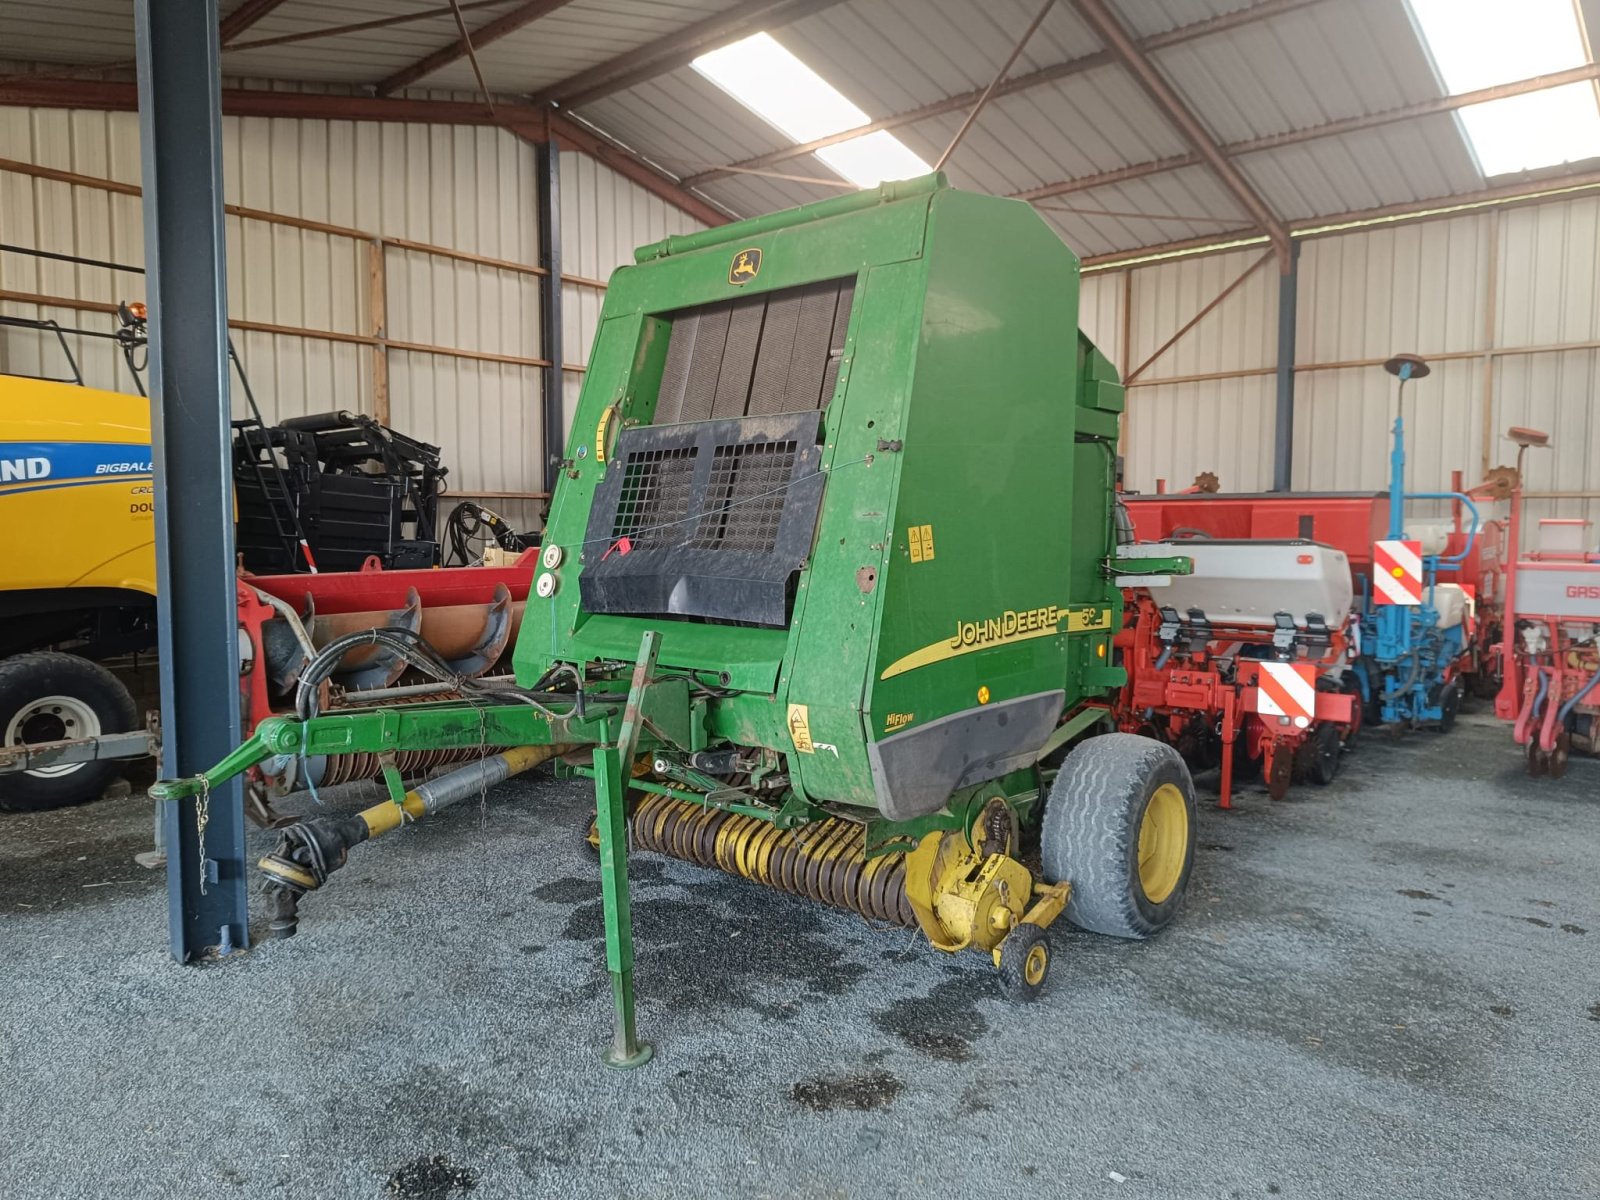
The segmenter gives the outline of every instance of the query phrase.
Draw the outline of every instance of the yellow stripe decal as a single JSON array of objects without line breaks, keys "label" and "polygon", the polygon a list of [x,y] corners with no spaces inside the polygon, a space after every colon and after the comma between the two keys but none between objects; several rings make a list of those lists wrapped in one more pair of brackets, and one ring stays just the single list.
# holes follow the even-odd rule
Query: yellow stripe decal
[{"label": "yellow stripe decal", "polygon": [[998,616],[976,621],[958,623],[955,635],[929,644],[898,659],[883,671],[880,678],[885,680],[915,669],[994,646],[1012,644],[1062,633],[1105,631],[1111,629],[1111,609],[1092,606],[1071,608],[1057,606],[1021,611],[1007,610]]}]

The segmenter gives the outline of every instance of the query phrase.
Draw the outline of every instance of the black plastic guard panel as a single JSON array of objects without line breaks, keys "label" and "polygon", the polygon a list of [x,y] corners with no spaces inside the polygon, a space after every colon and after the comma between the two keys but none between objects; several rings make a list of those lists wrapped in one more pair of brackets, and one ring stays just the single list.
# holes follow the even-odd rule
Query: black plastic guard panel
[{"label": "black plastic guard panel", "polygon": [[789,622],[789,580],[810,554],[822,492],[819,437],[821,416],[816,411],[627,429],[620,434],[612,462],[596,493],[586,533],[585,567],[579,578],[583,609],[593,613],[692,617],[782,627]]},{"label": "black plastic guard panel", "polygon": [[1029,765],[1058,722],[1065,705],[1065,690],[1055,690],[1002,701],[954,713],[868,744],[868,754],[879,808],[889,820],[909,820],[941,809],[956,789],[996,778]]}]

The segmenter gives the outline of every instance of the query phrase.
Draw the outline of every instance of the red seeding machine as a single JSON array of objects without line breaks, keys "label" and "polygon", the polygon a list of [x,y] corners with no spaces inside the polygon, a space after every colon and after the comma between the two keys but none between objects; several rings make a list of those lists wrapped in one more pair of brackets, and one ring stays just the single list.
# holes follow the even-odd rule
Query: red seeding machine
[{"label": "red seeding machine", "polygon": [[1221,767],[1220,806],[1229,808],[1236,765],[1259,771],[1273,799],[1282,799],[1295,778],[1326,784],[1334,779],[1342,748],[1359,723],[1360,710],[1344,679],[1350,656],[1351,576],[1345,553],[1309,540],[1192,539],[1131,544],[1118,551],[1124,559],[1188,556],[1194,565],[1192,575],[1123,579],[1130,586],[1123,627],[1116,640],[1128,678],[1115,707],[1119,728],[1168,741],[1196,768]]},{"label": "red seeding machine", "polygon": [[[1507,575],[1506,607],[1509,614],[1502,640],[1503,679],[1496,700],[1496,716],[1513,723],[1514,741],[1525,747],[1530,775],[1559,777],[1565,773],[1570,751],[1600,752],[1600,558],[1588,520],[1552,518],[1538,521],[1534,550],[1513,554]],[[1528,448],[1548,446],[1548,436],[1536,430],[1513,428],[1508,436],[1519,445],[1517,479],[1521,479],[1522,460]],[[1522,498],[1520,483],[1511,497],[1510,546],[1521,548]]]},{"label": "red seeding machine", "polygon": [[[1236,776],[1259,775],[1273,799],[1283,798],[1293,781],[1331,782],[1343,751],[1365,719],[1450,729],[1463,688],[1488,698],[1499,688],[1505,594],[1503,521],[1480,519],[1477,504],[1510,496],[1511,472],[1497,469],[1489,482],[1465,492],[1458,471],[1450,492],[1401,498],[1449,502],[1450,517],[1433,521],[1394,519],[1397,486],[1384,493],[1218,494],[1213,480],[1178,494],[1125,495],[1134,544],[1118,552],[1192,558],[1194,574],[1130,586],[1119,647],[1129,676],[1115,713],[1120,728],[1155,735],[1172,744],[1198,769],[1221,768],[1221,805],[1229,808]],[[1398,579],[1395,552],[1416,563],[1414,578]],[[1385,608],[1390,596],[1409,590],[1414,608]]]},{"label": "red seeding machine", "polygon": [[[1375,547],[1388,536],[1391,506],[1389,493],[1309,492],[1303,493],[1127,494],[1123,498],[1138,540],[1177,540],[1188,546],[1193,539],[1272,540],[1297,539],[1313,541],[1344,552],[1356,596],[1371,595]],[[1440,620],[1463,625],[1462,650],[1450,677],[1460,678],[1474,694],[1487,699],[1498,692],[1505,585],[1505,521],[1482,520],[1474,533],[1469,527],[1462,501],[1499,501],[1511,495],[1511,473],[1497,467],[1487,482],[1463,490],[1460,471],[1453,474],[1450,518],[1427,522],[1409,521],[1408,528],[1426,555],[1460,562],[1448,581],[1435,585]]]}]

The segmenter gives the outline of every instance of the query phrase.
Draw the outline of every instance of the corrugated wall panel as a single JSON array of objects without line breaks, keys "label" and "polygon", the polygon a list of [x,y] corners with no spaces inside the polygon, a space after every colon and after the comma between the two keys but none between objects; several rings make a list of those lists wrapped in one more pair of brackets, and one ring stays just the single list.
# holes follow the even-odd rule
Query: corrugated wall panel
[{"label": "corrugated wall panel", "polygon": [[[605,281],[616,268],[632,262],[635,248],[677,234],[693,232],[703,227],[699,222],[591,158],[567,153],[561,160],[562,252],[564,273]],[[598,326],[604,295],[600,289],[568,282],[563,289],[563,352],[567,363],[586,366]],[[584,379],[580,372],[567,372],[564,391],[566,423],[569,429]]]},{"label": "corrugated wall panel", "polygon": [[[1302,490],[1378,490],[1388,485],[1390,435],[1396,407],[1396,381],[1378,366],[1300,372],[1297,378],[1293,486]],[[1461,470],[1470,485],[1480,478],[1483,364],[1480,358],[1437,362],[1429,376],[1406,385],[1407,462],[1406,487],[1416,491],[1447,490],[1453,470]]]},{"label": "corrugated wall panel", "polygon": [[[1157,479],[1165,479],[1171,490],[1186,488],[1200,472],[1215,472],[1224,491],[1253,491],[1270,487],[1272,478],[1273,381],[1271,377],[1248,377],[1132,388],[1124,453],[1126,485],[1132,490],[1154,492]],[[1266,430],[1265,439],[1256,435],[1256,430]]]},{"label": "corrugated wall panel", "polygon": [[1407,385],[1408,489],[1444,490],[1457,469],[1472,483],[1481,475],[1485,360],[1478,357],[1442,358],[1486,349],[1495,216],[1483,213],[1453,219],[1311,240],[1301,248],[1297,361],[1304,367],[1350,362],[1346,368],[1300,370],[1296,383],[1294,486],[1322,490],[1377,489],[1387,484],[1390,433],[1396,406],[1396,381],[1374,363],[1402,351],[1433,358],[1431,375]]},{"label": "corrugated wall panel", "polygon": [[1104,272],[1084,276],[1081,282],[1079,326],[1122,375],[1128,371],[1129,365],[1123,361],[1122,333],[1124,298],[1128,276],[1126,272]]},{"label": "corrugated wall panel", "polygon": [[[1377,364],[1398,351],[1413,351],[1431,359],[1433,373],[1407,387],[1408,488],[1445,490],[1455,469],[1474,483],[1484,465],[1511,464],[1516,454],[1503,432],[1514,423],[1550,432],[1554,449],[1528,457],[1529,490],[1567,494],[1529,507],[1534,515],[1600,516],[1600,268],[1600,198],[1582,198],[1404,226],[1375,228],[1304,242],[1301,252],[1293,482],[1298,489],[1365,489],[1385,486],[1396,383]],[[1159,476],[1180,487],[1199,469],[1217,470],[1226,489],[1269,484],[1274,384],[1271,374],[1236,374],[1228,379],[1131,388],[1128,455],[1130,487],[1149,488]],[[1275,358],[1276,274],[1269,266],[1149,369],[1141,382],[1174,374],[1271,368]],[[1133,360],[1138,363],[1232,275],[1219,264],[1247,261],[1247,252],[1209,258],[1217,265],[1201,276],[1202,259],[1134,269]],[[1084,326],[1103,329],[1110,274],[1085,284]],[[1227,444],[1213,440],[1217,427],[1233,431]]]},{"label": "corrugated wall panel", "polygon": [[[1544,430],[1551,436],[1550,449],[1529,451],[1525,461],[1530,491],[1600,491],[1600,416],[1595,398],[1600,394],[1600,350],[1580,350],[1503,358],[1498,364],[1495,395],[1495,432],[1497,437],[1512,425]],[[1502,440],[1496,447],[1495,462],[1514,462],[1515,446]]]},{"label": "corrugated wall panel", "polygon": [[1501,216],[1500,252],[1502,261],[1503,301],[1497,311],[1497,346],[1541,346],[1600,339],[1600,199],[1587,198],[1508,211]]},{"label": "corrugated wall panel", "polygon": [[1492,215],[1480,215],[1311,240],[1301,250],[1297,357],[1300,362],[1319,363],[1388,357],[1399,350],[1434,354],[1484,349]]},{"label": "corrugated wall panel", "polygon": [[1275,360],[1276,316],[1278,274],[1272,262],[1253,267],[1262,257],[1261,249],[1252,249],[1156,264],[1133,272],[1130,359],[1135,368],[1154,354],[1181,326],[1193,318],[1247,270],[1249,274],[1243,283],[1143,372],[1141,381],[1271,366]]},{"label": "corrugated wall panel", "polygon": [[[224,185],[228,203],[514,262],[537,265],[534,148],[509,134],[482,128],[229,117],[224,119]],[[540,372],[523,365],[393,350],[389,354],[391,420],[398,429],[442,445],[456,491],[538,491]],[[233,320],[370,335],[368,243],[363,239],[228,216],[229,308]],[[393,340],[520,358],[539,358],[539,280],[528,274],[388,246],[384,260],[387,277],[387,335]],[[0,172],[0,241],[142,266],[142,230],[139,198]],[[348,342],[237,330],[233,339],[266,419],[339,408],[371,412],[371,347]],[[0,108],[0,156],[133,184],[139,182],[138,129],[135,114]],[[0,289],[109,303],[143,296],[139,276],[0,253]],[[133,381],[110,342],[74,337],[73,348],[91,385],[132,392]],[[56,374],[37,335],[9,330],[0,340],[0,368]],[[110,331],[111,316],[67,309],[41,314],[33,307],[7,302],[0,311]],[[242,388],[235,387],[235,415],[247,412]]]}]

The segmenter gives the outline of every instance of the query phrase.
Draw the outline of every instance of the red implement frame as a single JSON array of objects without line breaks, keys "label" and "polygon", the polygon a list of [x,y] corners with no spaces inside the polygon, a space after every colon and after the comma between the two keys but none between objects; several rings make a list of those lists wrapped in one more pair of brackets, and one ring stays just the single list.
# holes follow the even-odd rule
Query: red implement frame
[{"label": "red implement frame", "polygon": [[[1208,641],[1197,647],[1160,638],[1162,618],[1157,605],[1145,593],[1129,592],[1124,629],[1114,639],[1129,679],[1117,698],[1113,711],[1120,730],[1151,734],[1193,755],[1213,735],[1220,743],[1220,807],[1230,809],[1238,740],[1243,736],[1246,759],[1259,761],[1271,798],[1282,799],[1292,782],[1296,758],[1326,725],[1336,728],[1343,743],[1358,727],[1359,709],[1352,694],[1317,687],[1314,718],[1307,727],[1261,711],[1256,681],[1263,662],[1235,657],[1244,644],[1271,644],[1271,632],[1255,628],[1212,627]],[[1313,663],[1319,676],[1348,660],[1348,643],[1342,630],[1332,630],[1332,644]]]},{"label": "red implement frame", "polygon": [[1495,702],[1496,717],[1513,723],[1514,742],[1526,748],[1530,775],[1563,775],[1572,739],[1565,722],[1558,719],[1564,706],[1591,719],[1591,730],[1600,724],[1600,686],[1575,701],[1600,673],[1600,647],[1591,634],[1597,623],[1596,601],[1600,601],[1600,554],[1543,556],[1538,553],[1520,554],[1522,493],[1519,488],[1512,497],[1505,582],[1505,618],[1499,649],[1503,677]]},{"label": "red implement frame", "polygon": [[[266,625],[283,617],[259,593],[275,598],[303,618],[318,647],[329,638],[358,628],[393,624],[419,628],[450,661],[460,655],[462,674],[483,674],[508,649],[530,590],[539,550],[527,550],[511,565],[387,571],[371,558],[361,571],[262,576],[241,575],[236,593],[240,632],[250,642],[251,652],[240,681],[247,732],[274,710],[268,660],[285,652],[280,638],[275,650],[266,637]],[[345,656],[345,666],[356,670],[373,659],[370,650],[358,649]],[[363,685],[396,681],[386,677]]]},{"label": "red implement frame", "polygon": [[[1346,553],[1358,594],[1366,589],[1371,572],[1374,542],[1388,537],[1390,501],[1386,493],[1327,493],[1155,494],[1122,496],[1139,540],[1182,541],[1185,537],[1199,535],[1220,539],[1272,540],[1294,538],[1317,541]],[[1496,520],[1483,523],[1459,569],[1442,576],[1445,581],[1461,585],[1473,603],[1472,633],[1458,669],[1484,682],[1474,685],[1484,697],[1497,676],[1505,599],[1506,522]],[[1461,504],[1453,504],[1454,529],[1447,537],[1443,557],[1454,557],[1468,545]],[[1462,492],[1460,471],[1452,474],[1452,490]],[[1478,497],[1485,490],[1476,488],[1467,494]]]}]

